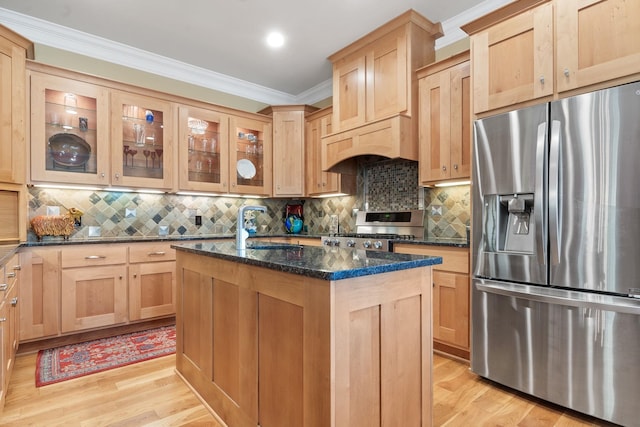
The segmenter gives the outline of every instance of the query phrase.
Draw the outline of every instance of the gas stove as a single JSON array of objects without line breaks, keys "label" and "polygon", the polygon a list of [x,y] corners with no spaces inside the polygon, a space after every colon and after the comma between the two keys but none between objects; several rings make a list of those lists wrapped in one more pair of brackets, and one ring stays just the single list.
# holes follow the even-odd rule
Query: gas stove
[{"label": "gas stove", "polygon": [[407,240],[422,239],[424,235],[424,211],[417,210],[395,212],[358,212],[356,220],[356,233],[340,233],[322,237],[322,244],[328,246],[372,250],[389,251],[390,241],[395,240]]}]

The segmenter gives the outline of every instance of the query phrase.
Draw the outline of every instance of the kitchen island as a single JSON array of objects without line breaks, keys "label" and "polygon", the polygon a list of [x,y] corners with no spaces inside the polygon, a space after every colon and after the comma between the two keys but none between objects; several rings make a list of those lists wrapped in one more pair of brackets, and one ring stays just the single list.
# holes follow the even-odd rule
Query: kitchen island
[{"label": "kitchen island", "polygon": [[431,426],[431,401],[432,339],[431,334],[431,266],[441,263],[442,258],[347,249],[252,242],[247,251],[237,252],[234,243],[203,242],[177,245],[177,333],[176,366],[179,373],[215,415],[230,426],[303,426],[307,427],[395,425],[410,426]]}]

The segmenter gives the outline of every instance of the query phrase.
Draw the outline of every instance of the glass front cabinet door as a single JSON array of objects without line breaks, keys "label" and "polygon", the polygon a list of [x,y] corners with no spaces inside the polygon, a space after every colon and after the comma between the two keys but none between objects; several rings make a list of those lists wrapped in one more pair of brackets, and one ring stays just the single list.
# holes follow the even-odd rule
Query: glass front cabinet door
[{"label": "glass front cabinet door", "polygon": [[112,92],[112,185],[117,186],[162,189],[172,189],[172,108],[171,103],[154,98],[125,92]]},{"label": "glass front cabinet door", "polygon": [[270,121],[262,121],[255,119],[232,116],[230,120],[230,159],[229,163],[230,189],[231,193],[269,196],[272,192],[272,126]]},{"label": "glass front cabinet door", "polygon": [[188,190],[227,193],[229,189],[229,161],[228,116],[215,111],[189,106],[180,106],[179,111],[179,186],[181,190]]},{"label": "glass front cabinet door", "polygon": [[31,89],[31,180],[35,182],[43,181],[75,184],[102,185],[109,185],[109,94],[106,88],[66,78],[33,72],[30,77]]}]

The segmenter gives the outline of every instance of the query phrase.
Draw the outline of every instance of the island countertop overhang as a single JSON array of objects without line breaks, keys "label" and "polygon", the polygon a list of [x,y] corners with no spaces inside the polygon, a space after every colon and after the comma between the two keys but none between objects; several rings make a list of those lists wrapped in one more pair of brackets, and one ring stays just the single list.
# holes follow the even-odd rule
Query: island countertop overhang
[{"label": "island countertop overhang", "polygon": [[234,242],[203,242],[201,243],[188,243],[171,245],[175,250],[267,268],[283,272],[332,281],[441,264],[442,257],[401,254],[396,253],[327,247],[321,247],[294,245],[270,245],[266,244],[260,249],[248,248],[243,252],[238,252]]}]

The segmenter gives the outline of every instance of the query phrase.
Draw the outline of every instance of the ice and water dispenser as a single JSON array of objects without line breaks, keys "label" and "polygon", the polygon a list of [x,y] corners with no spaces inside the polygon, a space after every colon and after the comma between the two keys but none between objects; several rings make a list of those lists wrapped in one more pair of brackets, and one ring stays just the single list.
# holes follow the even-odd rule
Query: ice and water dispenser
[{"label": "ice and water dispenser", "polygon": [[517,193],[506,195],[484,195],[484,213],[483,217],[485,221],[484,228],[485,235],[484,244],[484,250],[490,252],[534,253],[535,247],[534,193]]}]

